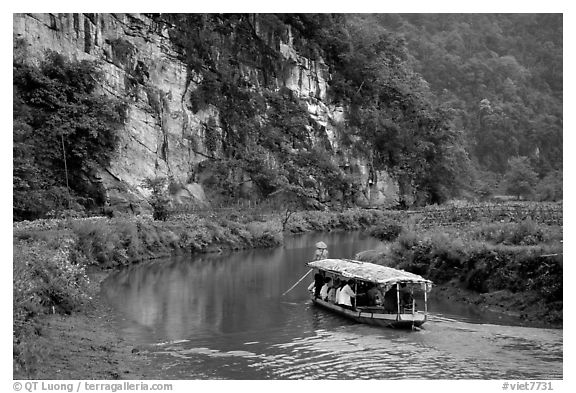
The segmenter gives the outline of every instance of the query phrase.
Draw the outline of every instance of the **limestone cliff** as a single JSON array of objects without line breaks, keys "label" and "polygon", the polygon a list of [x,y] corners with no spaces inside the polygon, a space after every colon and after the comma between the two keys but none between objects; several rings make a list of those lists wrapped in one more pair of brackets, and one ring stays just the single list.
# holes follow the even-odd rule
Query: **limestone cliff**
[{"label": "limestone cliff", "polygon": [[[171,39],[169,26],[145,15],[137,14],[14,14],[13,39],[26,42],[31,57],[40,59],[48,48],[72,59],[97,61],[105,76],[101,89],[108,94],[129,98],[129,110],[115,157],[108,168],[102,168],[93,180],[101,182],[114,209],[121,210],[148,208],[145,201],[149,191],[141,187],[142,179],[165,175],[180,186],[171,192],[175,203],[209,204],[198,174],[198,164],[220,153],[219,149],[207,149],[206,140],[207,124],[219,124],[218,108],[212,106],[199,110],[191,110],[190,97],[202,79],[201,73],[192,73],[182,60],[181,51]],[[338,154],[338,164],[362,180],[363,194],[356,197],[372,205],[391,205],[396,203],[398,186],[386,173],[372,173],[367,164],[339,146],[338,129],[344,125],[344,109],[327,104],[326,97],[330,76],[328,67],[321,59],[314,61],[297,54],[289,29],[286,38],[277,44],[287,66],[273,83],[277,88],[286,87],[295,93],[307,106],[310,117],[316,122],[330,144],[332,151]],[[242,65],[244,77],[258,81],[258,70]],[[255,18],[256,34],[266,37],[266,29],[260,28]]]}]

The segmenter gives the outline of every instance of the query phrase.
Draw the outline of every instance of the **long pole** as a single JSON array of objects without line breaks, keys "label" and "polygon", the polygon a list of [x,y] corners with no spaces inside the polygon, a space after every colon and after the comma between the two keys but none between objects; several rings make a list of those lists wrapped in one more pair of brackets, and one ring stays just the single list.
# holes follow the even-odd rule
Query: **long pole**
[{"label": "long pole", "polygon": [[411,286],[411,290],[412,304],[412,330],[415,330],[414,322],[415,312],[415,299],[413,295],[413,286]]},{"label": "long pole", "polygon": [[311,269],[301,277],[297,282],[281,295],[282,296],[283,296],[293,289],[295,287],[309,274],[314,270],[312,269]]},{"label": "long pole", "polygon": [[67,165],[66,158],[64,140],[64,135],[65,134],[61,133],[61,138],[63,153],[63,157],[65,169],[65,173],[66,183],[68,195],[68,209],[70,209],[70,193],[68,177]]},{"label": "long pole", "polygon": [[411,290],[412,304],[412,316],[414,322],[415,308],[415,299],[413,293],[413,286],[411,286]]},{"label": "long pole", "polygon": [[398,314],[397,315],[397,320],[400,316],[400,298],[399,283],[396,283],[397,301],[397,310]]},{"label": "long pole", "polygon": [[424,298],[425,316],[427,313],[427,287],[428,287],[427,283],[425,283]]}]

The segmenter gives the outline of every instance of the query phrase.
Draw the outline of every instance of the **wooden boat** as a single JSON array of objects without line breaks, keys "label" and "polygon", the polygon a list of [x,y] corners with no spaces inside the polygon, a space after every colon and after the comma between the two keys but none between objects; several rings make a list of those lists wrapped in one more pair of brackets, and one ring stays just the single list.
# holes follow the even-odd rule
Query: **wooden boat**
[{"label": "wooden boat", "polygon": [[[311,294],[312,300],[315,304],[329,309],[358,322],[395,328],[418,328],[427,321],[427,295],[432,287],[432,282],[418,275],[401,270],[375,264],[346,259],[324,259],[307,263],[307,265],[326,277],[331,277],[333,281],[337,278],[347,280],[354,279],[354,291],[357,295],[351,308],[344,307],[326,299],[320,299]],[[368,304],[360,302],[362,287],[376,285],[385,299],[384,304]],[[405,301],[407,290],[411,297],[411,304]],[[423,301],[417,300],[414,295],[423,295]],[[390,304],[391,297],[396,302],[395,306]],[[423,306],[423,310],[418,310],[418,306]]]}]

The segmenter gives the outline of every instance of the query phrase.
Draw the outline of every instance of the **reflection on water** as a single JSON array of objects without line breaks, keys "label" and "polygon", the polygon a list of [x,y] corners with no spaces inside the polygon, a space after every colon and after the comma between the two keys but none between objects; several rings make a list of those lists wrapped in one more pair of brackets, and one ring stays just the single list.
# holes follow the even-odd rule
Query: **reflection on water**
[{"label": "reflection on water", "polygon": [[136,344],[151,344],[153,358],[167,378],[298,379],[318,378],[327,379],[476,378],[491,379],[512,378],[521,379],[534,378],[545,379],[562,378],[562,330],[537,329],[489,324],[471,323],[467,320],[432,313],[430,320],[420,332],[399,331],[357,324],[312,305],[307,299],[306,287],[313,277],[305,280],[285,297],[280,295],[308,270],[304,263],[312,257],[314,242],[325,240],[333,257],[352,257],[356,252],[377,247],[377,241],[357,233],[306,235],[290,239],[283,248],[189,258],[175,258],[132,267],[114,275],[103,284],[103,293],[122,318],[122,333]]}]

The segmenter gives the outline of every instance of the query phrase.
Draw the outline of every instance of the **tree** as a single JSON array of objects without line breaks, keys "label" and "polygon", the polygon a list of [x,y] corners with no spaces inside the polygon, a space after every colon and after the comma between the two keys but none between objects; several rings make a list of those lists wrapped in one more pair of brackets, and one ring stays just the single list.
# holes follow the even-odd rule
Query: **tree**
[{"label": "tree", "polygon": [[519,200],[521,196],[528,197],[534,193],[534,188],[538,181],[537,173],[532,168],[527,157],[517,157],[509,160],[509,168],[504,177],[506,191],[516,196]]},{"label": "tree", "polygon": [[[13,105],[13,152],[14,156],[13,183],[14,219],[34,219],[46,216],[49,212],[70,208],[69,197],[73,198],[72,207],[78,209],[85,207],[95,207],[104,203],[104,194],[100,188],[89,181],[92,171],[108,165],[118,142],[117,130],[123,123],[126,109],[123,101],[96,93],[98,80],[101,76],[95,63],[87,61],[70,61],[55,52],[49,52],[39,66],[27,63],[24,56],[15,54],[13,65],[14,100]],[[70,177],[70,194],[66,180],[66,176]],[[15,53],[20,52],[17,46]]]},{"label": "tree", "polygon": [[156,177],[152,178],[146,178],[142,183],[142,187],[143,187],[151,191],[151,195],[149,199],[149,202],[153,209],[153,218],[156,220],[160,220],[165,221],[169,215],[169,209],[168,209],[170,202],[167,191],[167,187],[168,179],[164,177]]},{"label": "tree", "polygon": [[543,201],[555,201],[562,200],[563,196],[563,176],[562,171],[552,171],[545,176],[538,184],[536,187],[536,193],[538,200]]},{"label": "tree", "polygon": [[[376,17],[380,24],[389,30],[403,35],[406,40],[411,63],[415,71],[421,74],[441,102],[450,103],[457,109],[455,123],[466,130],[467,141],[466,148],[478,170],[503,174],[507,169],[508,158],[519,156],[530,156],[541,178],[551,171],[562,169],[562,70],[563,26],[561,14],[412,14],[397,15],[383,14]],[[538,151],[538,163],[533,159]]]}]

